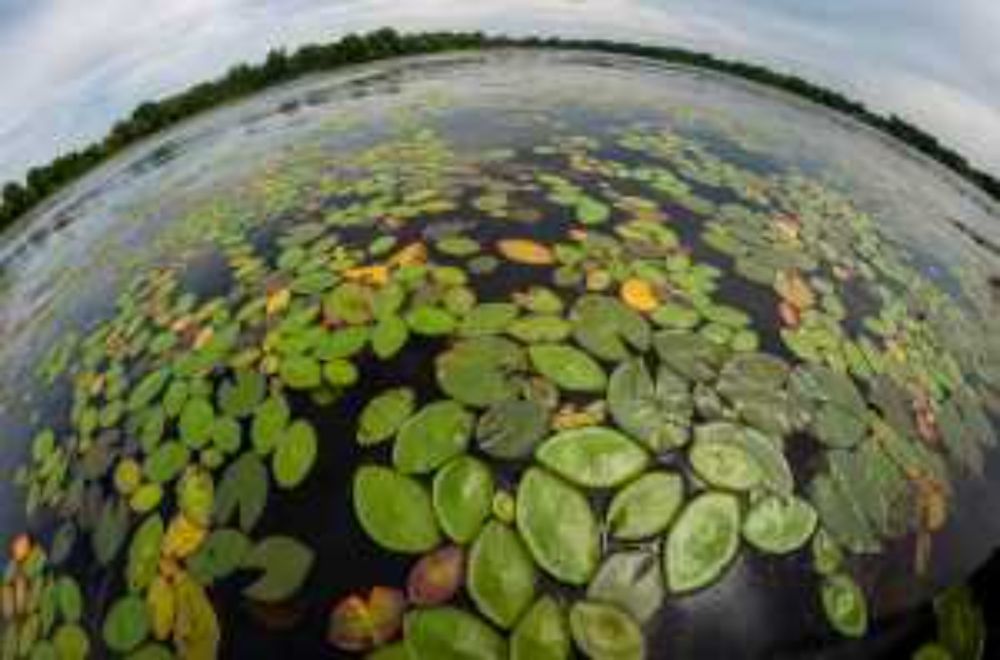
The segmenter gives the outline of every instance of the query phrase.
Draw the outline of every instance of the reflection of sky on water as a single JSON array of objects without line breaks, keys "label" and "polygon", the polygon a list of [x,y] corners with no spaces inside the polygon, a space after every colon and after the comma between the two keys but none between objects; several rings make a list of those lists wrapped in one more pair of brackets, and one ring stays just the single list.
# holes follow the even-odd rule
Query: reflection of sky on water
[{"label": "reflection of sky on water", "polygon": [[341,0],[321,2],[307,0],[173,0],[142,4],[131,0],[49,1],[3,0],[0,4],[0,152],[0,180],[21,175],[27,167],[104,134],[112,121],[142,100],[178,90],[194,82],[220,74],[234,62],[260,59],[268,48],[333,38],[345,32],[389,24],[409,29],[478,29],[515,33],[538,32],[640,39],[691,46],[777,65],[858,96],[877,109],[899,113],[920,123],[994,171],[1000,170],[1000,61],[991,42],[1000,28],[1000,5],[990,0],[958,0],[947,4],[930,0],[848,0],[834,4],[783,0],[700,0],[694,4],[677,0],[405,0]]}]

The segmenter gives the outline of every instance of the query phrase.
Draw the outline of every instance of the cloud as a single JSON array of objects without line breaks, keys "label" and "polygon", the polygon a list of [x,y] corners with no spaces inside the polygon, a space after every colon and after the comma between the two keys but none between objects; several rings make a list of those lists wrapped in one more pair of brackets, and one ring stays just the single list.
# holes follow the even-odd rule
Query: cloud
[{"label": "cloud", "polygon": [[567,0],[342,0],[330,3],[311,0],[179,0],[148,2],[128,0],[51,1],[1,0],[0,31],[0,180],[19,175],[29,166],[104,135],[112,122],[139,103],[218,75],[235,62],[260,59],[269,48],[332,39],[347,32],[391,24],[404,29],[476,29],[517,34],[541,33],[633,39],[678,44],[771,64],[859,96],[870,105],[914,119],[982,162],[1000,172],[999,124],[995,123],[1000,102],[1000,58],[994,57],[993,41],[1000,28],[1000,4],[987,0],[963,0],[945,4],[921,0],[843,0],[837,3],[804,3],[799,0]]}]

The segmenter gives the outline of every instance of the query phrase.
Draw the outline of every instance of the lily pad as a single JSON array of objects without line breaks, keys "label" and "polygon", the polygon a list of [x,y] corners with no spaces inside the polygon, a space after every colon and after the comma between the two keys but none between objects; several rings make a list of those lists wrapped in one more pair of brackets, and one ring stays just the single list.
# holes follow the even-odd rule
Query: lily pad
[{"label": "lily pad", "polygon": [[572,308],[570,315],[574,339],[589,353],[600,359],[618,362],[629,358],[629,347],[639,351],[645,351],[650,345],[650,329],[648,324],[639,314],[616,299],[606,296],[589,294],[581,297]]},{"label": "lily pad", "polygon": [[284,433],[290,418],[290,409],[284,397],[279,394],[272,394],[255,411],[251,428],[251,438],[254,449],[258,454],[265,455],[270,453]]},{"label": "lily pad", "polygon": [[493,302],[476,305],[463,319],[458,329],[458,333],[464,337],[476,337],[501,334],[517,317],[519,312],[517,306],[511,303]]},{"label": "lily pad", "polygon": [[202,527],[208,527],[213,509],[214,501],[214,482],[210,473],[203,468],[191,466],[185,472],[177,486],[177,499],[178,507],[187,518]]},{"label": "lily pad", "polygon": [[231,417],[240,418],[248,416],[252,414],[265,396],[267,384],[263,375],[256,372],[241,369],[236,371],[233,380],[225,382],[220,386],[218,393],[218,403],[222,412]]},{"label": "lily pad", "polygon": [[460,456],[448,462],[434,477],[432,489],[432,499],[438,522],[446,535],[457,543],[468,543],[475,539],[490,513],[495,487],[491,470],[484,462],[470,456]]},{"label": "lily pad", "polygon": [[115,499],[108,499],[103,506],[92,536],[92,546],[95,557],[100,564],[106,566],[116,557],[128,534],[129,514],[127,505],[122,501]]},{"label": "lily pad", "polygon": [[209,585],[216,580],[225,579],[243,565],[243,561],[252,547],[252,542],[245,534],[235,529],[224,528],[212,531],[197,551],[187,559],[186,564],[191,575],[203,584]]},{"label": "lily pad", "polygon": [[401,318],[395,315],[389,315],[379,320],[372,330],[371,338],[372,350],[378,358],[385,360],[395,356],[405,345],[409,337],[409,327]]},{"label": "lily pad", "polygon": [[258,579],[243,590],[244,595],[254,600],[264,602],[276,602],[288,599],[300,589],[311,569],[314,558],[314,554],[312,550],[295,539],[284,536],[271,536],[259,542],[247,553],[242,563],[244,569],[260,569],[264,572]]},{"label": "lily pad", "polygon": [[452,333],[458,325],[454,316],[445,309],[424,305],[411,310],[406,316],[406,323],[414,333],[427,336],[440,336]]},{"label": "lily pad", "polygon": [[129,589],[133,592],[140,592],[148,586],[158,571],[162,542],[165,530],[162,518],[155,514],[145,520],[139,527],[133,536],[129,551],[128,561],[126,573]]},{"label": "lily pad", "polygon": [[370,400],[360,414],[357,435],[358,442],[363,446],[370,446],[390,439],[413,413],[416,395],[412,389],[404,387],[388,389]]},{"label": "lily pad", "polygon": [[661,562],[655,553],[642,550],[627,550],[607,556],[588,586],[587,597],[590,601],[610,603],[618,606],[628,613],[641,625],[648,621],[659,609],[665,598],[664,580],[661,571]]},{"label": "lily pad", "polygon": [[178,423],[178,430],[181,440],[192,449],[199,449],[210,441],[215,418],[215,413],[211,403],[205,398],[197,398],[189,399],[182,409]]},{"label": "lily pad", "polygon": [[607,516],[608,528],[613,537],[623,540],[637,540],[651,537],[664,531],[673,520],[683,502],[684,494],[683,479],[677,473],[657,471],[644,474],[617,493],[610,503]]},{"label": "lily pad", "polygon": [[397,552],[415,554],[425,552],[438,545],[441,539],[437,526],[431,498],[424,487],[416,480],[390,469],[378,466],[362,466],[355,472],[353,491],[355,513],[366,533],[381,546]]},{"label": "lily pad", "polygon": [[317,458],[317,442],[315,433],[312,426],[304,420],[298,420],[290,425],[286,431],[282,440],[278,442],[273,455],[272,470],[275,481],[279,487],[286,489],[296,488],[308,476]]},{"label": "lily pad", "polygon": [[520,380],[517,374],[526,370],[527,362],[523,349],[510,340],[500,337],[486,336],[460,342],[437,358],[435,367],[438,384],[447,395],[462,403],[475,407],[483,407],[516,397],[519,392]]},{"label": "lily pad", "polygon": [[759,500],[752,506],[743,523],[743,536],[751,545],[765,553],[776,554],[785,554],[799,549],[807,543],[817,527],[818,515],[809,503],[798,497],[783,498],[775,495],[769,495]]},{"label": "lily pad", "polygon": [[260,458],[251,453],[246,453],[227,468],[215,493],[213,518],[218,525],[227,525],[234,514],[238,514],[240,528],[248,533],[254,528],[262,513],[267,502],[269,491],[269,483],[267,470]]},{"label": "lily pad", "polygon": [[483,452],[495,458],[511,460],[525,458],[531,454],[547,433],[549,424],[549,413],[541,404],[531,400],[510,399],[493,405],[479,418],[476,430],[477,445]]},{"label": "lily pad", "polygon": [[464,452],[472,433],[474,422],[474,416],[455,401],[444,400],[432,403],[424,407],[401,426],[393,450],[393,462],[399,471],[405,474],[421,474],[433,471],[454,457]]},{"label": "lily pad", "polygon": [[584,654],[591,658],[623,660],[640,660],[645,657],[645,641],[639,625],[623,610],[616,605],[586,601],[579,601],[571,608],[569,618],[573,639]]},{"label": "lily pad", "polygon": [[684,446],[688,439],[686,430],[693,411],[693,406],[688,385],[684,380],[665,367],[659,368],[655,383],[641,358],[621,363],[611,375],[607,395],[610,412],[616,423],[626,432],[640,440],[652,451],[660,452]]},{"label": "lily pad", "polygon": [[738,443],[701,438],[697,438],[689,450],[688,457],[691,465],[699,477],[712,486],[730,490],[745,491],[750,490],[759,485],[763,478],[762,470],[752,456]]},{"label": "lily pad", "polygon": [[571,641],[566,614],[556,600],[550,596],[542,596],[530,608],[519,621],[510,638],[510,660],[569,660]]},{"label": "lily pad", "polygon": [[867,629],[868,618],[866,601],[863,593],[860,588],[852,578],[846,574],[841,573],[826,578],[821,588],[821,599],[828,621],[837,631],[846,636],[858,638],[863,637]]},{"label": "lily pad", "polygon": [[352,595],[339,602],[332,610],[327,638],[330,643],[337,648],[346,651],[366,651],[395,637],[401,628],[406,604],[404,595],[399,590],[383,587],[374,587],[366,598],[356,595]]},{"label": "lily pad", "polygon": [[322,371],[319,362],[310,357],[299,355],[292,355],[281,359],[278,373],[282,381],[291,389],[302,390],[318,387],[322,381]]},{"label": "lily pad", "polygon": [[[735,480],[743,483],[754,480],[766,489],[784,496],[790,495],[794,488],[794,476],[790,466],[782,450],[781,441],[768,436],[753,428],[727,422],[713,422],[697,426],[695,430],[695,438],[705,443],[727,443],[739,447],[741,453],[737,455],[740,461],[748,457],[755,467],[746,466],[741,463],[729,466],[734,470],[725,474],[726,480]],[[710,462],[713,469],[727,466],[717,465],[714,458]],[[736,486],[721,486],[740,490]]]},{"label": "lily pad", "polygon": [[462,610],[451,607],[433,608],[412,610],[404,617],[404,641],[411,660],[507,660],[507,643],[494,629],[477,617]]},{"label": "lily pad", "polygon": [[684,509],[668,534],[664,546],[664,571],[668,588],[675,593],[685,593],[705,587],[719,578],[735,557],[739,548],[740,534],[740,509],[738,499],[733,495],[714,492],[707,492],[696,497]]},{"label": "lily pad", "polygon": [[449,545],[433,551],[420,558],[410,571],[407,581],[407,597],[412,604],[421,606],[442,605],[453,599],[464,583],[466,554],[460,546]]},{"label": "lily pad", "polygon": [[528,351],[533,366],[542,375],[550,379],[560,387],[569,391],[588,392],[599,392],[604,390],[607,380],[605,373],[599,364],[585,353],[568,345],[556,344],[537,344],[529,347]]},{"label": "lily pad", "polygon": [[534,599],[535,592],[536,572],[534,564],[517,533],[503,523],[491,521],[482,530],[472,547],[469,558],[468,589],[473,602],[486,618],[502,628],[509,629]]},{"label": "lily pad", "polygon": [[574,585],[582,585],[589,581],[597,565],[600,550],[599,529],[586,497],[573,487],[559,478],[539,468],[532,467],[526,472],[519,485],[516,505],[517,527],[536,562],[547,572],[559,580]]},{"label": "lily pad", "polygon": [[134,649],[146,639],[149,633],[149,622],[145,601],[135,596],[125,596],[115,602],[108,611],[102,626],[104,640],[110,650],[119,653],[126,653]]},{"label": "lily pad", "polygon": [[676,373],[688,380],[700,382],[709,382],[713,380],[726,360],[728,349],[721,345],[713,342],[699,334],[685,331],[665,330],[654,334],[653,344],[662,361]]},{"label": "lily pad", "polygon": [[546,440],[535,452],[536,459],[558,475],[576,484],[591,488],[605,488],[618,486],[635,477],[645,469],[649,462],[649,456],[644,449],[626,436],[611,428],[594,426],[563,431]]}]

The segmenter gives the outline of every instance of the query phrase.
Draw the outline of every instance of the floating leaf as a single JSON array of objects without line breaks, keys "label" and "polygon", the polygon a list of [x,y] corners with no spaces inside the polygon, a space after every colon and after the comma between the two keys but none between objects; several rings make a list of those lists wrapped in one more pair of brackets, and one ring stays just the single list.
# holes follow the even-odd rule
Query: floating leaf
[{"label": "floating leaf", "polygon": [[570,323],[558,315],[546,314],[534,314],[514,320],[507,326],[506,330],[509,335],[525,343],[559,342],[569,337],[572,327]]},{"label": "floating leaf", "polygon": [[371,291],[366,287],[354,282],[348,282],[338,286],[325,297],[323,303],[324,313],[328,316],[340,320],[349,325],[360,325],[370,320],[372,311]]},{"label": "floating leaf", "polygon": [[510,638],[510,660],[568,660],[570,656],[570,636],[565,613],[555,599],[550,596],[542,596],[531,607],[519,621]]},{"label": "floating leaf", "polygon": [[400,631],[406,606],[406,599],[401,591],[384,587],[373,587],[366,598],[356,595],[351,595],[339,602],[332,610],[327,636],[328,641],[337,648],[346,651],[366,651],[395,637]]},{"label": "floating leaf", "polygon": [[614,605],[587,601],[578,601],[570,610],[569,618],[573,639],[584,654],[591,658],[605,658],[619,660],[640,660],[645,657],[645,644],[643,635],[638,625],[625,611]]},{"label": "floating leaf", "polygon": [[371,336],[372,349],[377,357],[384,360],[392,357],[398,353],[405,345],[409,337],[409,329],[406,323],[399,317],[395,315],[387,315],[379,320],[373,329]]},{"label": "floating leaf", "polygon": [[739,548],[740,532],[740,513],[739,502],[735,496],[716,492],[707,492],[696,497],[683,510],[667,536],[664,546],[664,568],[667,587],[676,594],[697,590],[718,579],[734,558]]},{"label": "floating leaf", "polygon": [[810,504],[798,497],[784,498],[770,494],[753,504],[743,523],[743,537],[752,545],[763,552],[774,554],[784,554],[798,549],[807,543],[815,530],[818,522],[818,516]]},{"label": "floating leaf", "polygon": [[474,421],[473,415],[455,401],[444,400],[432,403],[424,407],[401,426],[393,450],[393,463],[403,474],[421,474],[435,470],[452,458],[464,452],[472,432]]},{"label": "floating leaf", "polygon": [[174,588],[176,613],[174,627],[174,638],[179,656],[183,658],[217,658],[220,638],[219,625],[215,611],[203,588],[186,574],[182,573],[175,578]]},{"label": "floating leaf", "polygon": [[613,537],[624,540],[637,540],[653,536],[664,531],[671,522],[683,503],[684,493],[683,479],[677,474],[670,472],[650,472],[643,475],[618,492],[612,500],[609,506],[607,517],[609,530]]},{"label": "floating leaf", "polygon": [[602,392],[606,385],[606,376],[600,365],[585,353],[568,345],[554,344],[539,344],[528,347],[528,352],[533,366],[539,373],[553,381],[561,388],[572,391],[589,392]]},{"label": "floating leaf", "polygon": [[406,316],[406,323],[414,333],[427,336],[440,336],[452,333],[458,324],[455,317],[446,310],[428,305],[424,305],[411,310]]},{"label": "floating leaf", "polygon": [[174,480],[181,472],[190,460],[190,450],[180,442],[172,441],[161,445],[150,455],[146,459],[143,464],[143,472],[147,478],[153,482],[162,484]]},{"label": "floating leaf", "polygon": [[480,417],[476,430],[477,444],[482,451],[495,458],[514,460],[528,457],[548,431],[549,415],[546,409],[536,401],[526,400],[510,399],[493,405]]},{"label": "floating leaf", "polygon": [[211,437],[215,416],[214,410],[211,403],[206,398],[195,398],[189,399],[182,409],[178,423],[178,430],[181,439],[185,444],[193,449],[198,449],[208,443]]},{"label": "floating leaf", "polygon": [[360,523],[368,535],[380,545],[392,551],[414,554],[425,552],[438,545],[441,539],[435,520],[435,515],[430,496],[420,482],[390,469],[378,466],[362,466],[355,473],[353,491],[354,507]]},{"label": "floating leaf", "polygon": [[295,488],[307,477],[315,462],[317,455],[317,442],[314,430],[310,424],[303,420],[298,420],[289,426],[282,440],[278,443],[273,456],[272,469],[275,481],[279,487],[287,489]]},{"label": "floating leaf", "polygon": [[404,618],[404,641],[411,660],[507,660],[507,645],[504,639],[487,624],[477,617],[462,610],[451,607],[410,610]]},{"label": "floating leaf", "polygon": [[214,501],[214,482],[210,473],[206,470],[199,467],[191,466],[186,470],[177,487],[178,498],[177,496],[178,507],[185,516],[191,521],[202,527],[208,527],[213,509]]},{"label": "floating leaf", "polygon": [[595,488],[615,487],[635,477],[645,469],[649,461],[649,456],[641,447],[624,435],[610,428],[595,426],[563,431],[545,441],[535,452],[536,458],[539,462],[567,480],[586,487]]},{"label": "floating leaf", "polygon": [[554,255],[549,248],[539,243],[525,239],[504,239],[497,242],[497,249],[501,255],[512,262],[530,265],[546,265],[554,263]]},{"label": "floating leaf", "polygon": [[600,359],[618,362],[629,358],[628,346],[640,351],[646,351],[650,342],[650,331],[648,323],[638,313],[624,305],[621,301],[607,296],[588,294],[579,298],[571,310],[570,319],[573,325],[573,337],[589,353]]},{"label": "floating leaf", "polygon": [[588,501],[583,494],[562,480],[538,468],[529,468],[519,484],[516,509],[517,526],[530,552],[541,567],[559,580],[574,585],[584,585],[594,573],[599,557],[599,531]]},{"label": "floating leaf", "polygon": [[125,596],[114,603],[109,610],[103,623],[103,637],[109,649],[118,653],[126,653],[134,649],[146,639],[149,633],[149,622],[145,601],[135,596]]},{"label": "floating leaf", "polygon": [[510,628],[534,599],[536,575],[534,564],[517,533],[502,523],[492,520],[482,530],[472,547],[469,558],[468,590],[473,601],[479,610],[486,618],[502,628]]},{"label": "floating leaf", "polygon": [[139,410],[145,407],[153,401],[161,392],[166,385],[172,375],[170,370],[166,368],[162,368],[151,372],[144,376],[131,391],[129,397],[127,405],[128,410],[133,411]]},{"label": "floating leaf", "polygon": [[227,415],[237,418],[249,416],[254,412],[266,394],[266,380],[262,374],[242,369],[235,372],[233,381],[224,382],[220,387],[218,393],[218,403],[221,410]]},{"label": "floating leaf", "polygon": [[658,611],[665,597],[664,582],[661,572],[661,562],[655,553],[639,550],[627,550],[607,556],[587,588],[587,598],[592,601],[610,603],[618,606],[628,613],[640,624],[644,624]]},{"label": "floating leaf", "polygon": [[114,499],[110,499],[105,502],[92,537],[92,544],[95,557],[100,564],[106,566],[116,557],[124,541],[128,531],[129,517],[128,509],[124,502]]},{"label": "floating leaf", "polygon": [[753,488],[760,484],[764,476],[760,466],[740,443],[703,435],[696,438],[688,452],[688,457],[691,465],[699,477],[713,486],[724,489],[745,491]]},{"label": "floating leaf", "polygon": [[228,524],[234,513],[238,512],[240,529],[248,533],[254,528],[262,513],[267,502],[269,489],[267,469],[258,457],[250,453],[245,453],[226,469],[216,492],[214,503],[214,519],[217,524],[223,525]]},{"label": "floating leaf", "polygon": [[504,338],[488,336],[462,341],[436,359],[436,373],[438,384],[447,395],[462,403],[476,407],[485,407],[495,403],[516,397],[519,391],[519,380],[515,375],[527,367],[524,351],[517,344]]},{"label": "floating leaf", "polygon": [[159,640],[164,640],[169,637],[173,629],[176,612],[176,605],[175,594],[171,583],[161,575],[156,575],[150,584],[146,596],[146,600],[150,621],[150,625],[153,636]]},{"label": "floating leaf", "polygon": [[59,612],[63,620],[69,623],[75,623],[79,621],[82,615],[83,609],[83,597],[78,583],[72,578],[68,576],[61,576],[55,584],[55,596]]},{"label": "floating leaf", "polygon": [[188,557],[198,549],[207,535],[207,529],[189,520],[182,514],[177,514],[170,522],[164,535],[162,551],[165,556],[180,558]]},{"label": "floating leaf", "polygon": [[322,378],[322,373],[320,365],[315,359],[309,357],[297,355],[291,355],[281,360],[279,368],[279,375],[282,381],[290,388],[300,390],[315,388],[321,384]]},{"label": "floating leaf", "polygon": [[970,586],[962,585],[948,588],[935,598],[933,603],[939,640],[948,649],[955,660],[967,659],[974,660],[984,657],[986,638],[986,624],[982,608],[976,602]]},{"label": "floating leaf", "polygon": [[492,473],[487,465],[479,460],[470,456],[459,456],[446,464],[435,476],[432,489],[433,505],[441,528],[449,538],[458,543],[470,543],[478,534],[483,524],[489,515],[494,492],[494,483]]},{"label": "floating leaf", "polygon": [[236,529],[219,529],[211,532],[195,554],[189,557],[186,563],[189,571],[200,583],[208,585],[217,580],[226,578],[241,566],[245,557],[251,548],[251,541],[246,535]]},{"label": "floating leaf", "polygon": [[465,579],[465,553],[460,546],[449,545],[433,551],[420,559],[410,571],[407,582],[407,596],[412,604],[423,606],[444,604],[449,601],[457,594]]},{"label": "floating leaf", "polygon": [[155,514],[146,519],[138,528],[133,537],[130,546],[126,574],[130,591],[139,592],[146,589],[158,571],[161,550],[164,533],[164,524],[162,519],[159,515]]},{"label": "floating leaf", "polygon": [[860,588],[849,575],[841,573],[826,578],[821,588],[821,599],[828,621],[837,631],[846,636],[859,638],[864,636],[867,629],[867,607],[864,595]]},{"label": "floating leaf", "polygon": [[494,302],[480,304],[473,308],[463,319],[458,329],[458,333],[465,337],[477,337],[500,334],[518,317],[518,307],[511,303]]},{"label": "floating leaf", "polygon": [[84,660],[89,657],[90,641],[85,631],[77,624],[64,624],[57,629],[53,636],[53,641],[59,660]]},{"label": "floating leaf", "polygon": [[685,381],[664,366],[659,369],[655,384],[642,359],[634,359],[620,364],[611,375],[607,395],[610,412],[615,421],[623,430],[639,439],[651,450],[655,452],[678,448],[688,442],[686,428],[690,422],[693,406],[688,385]]},{"label": "floating leaf", "polygon": [[387,440],[395,434],[399,428],[413,413],[416,395],[412,389],[404,387],[388,389],[370,400],[360,414],[358,426],[357,441],[363,446],[370,446]]},{"label": "floating leaf", "polygon": [[661,360],[675,372],[684,378],[699,382],[708,382],[713,380],[726,359],[728,349],[721,345],[713,342],[699,334],[685,331],[666,330],[656,333],[652,341]]},{"label": "floating leaf", "polygon": [[314,554],[312,550],[295,539],[285,536],[270,536],[257,543],[244,557],[243,568],[250,569],[260,569],[264,572],[256,581],[243,590],[244,595],[256,601],[271,602],[286,600],[299,590],[311,570]]},{"label": "floating leaf", "polygon": [[272,451],[279,439],[283,436],[290,419],[290,410],[286,401],[280,394],[273,394],[268,398],[255,411],[251,429],[251,437],[254,449],[259,454],[266,455]]}]

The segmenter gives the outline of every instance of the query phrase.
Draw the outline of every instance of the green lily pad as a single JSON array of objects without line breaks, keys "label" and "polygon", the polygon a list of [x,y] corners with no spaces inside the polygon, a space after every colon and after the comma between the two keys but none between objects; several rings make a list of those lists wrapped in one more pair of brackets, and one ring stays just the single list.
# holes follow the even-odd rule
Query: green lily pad
[{"label": "green lily pad", "polygon": [[678,473],[655,471],[644,474],[617,493],[610,503],[607,518],[609,532],[615,538],[623,540],[636,540],[651,537],[664,531],[674,518],[683,502],[684,494],[683,480]]},{"label": "green lily pad", "polygon": [[199,449],[210,441],[215,418],[214,408],[207,398],[197,398],[189,399],[182,409],[178,423],[178,430],[181,440],[192,449]]},{"label": "green lily pad", "polygon": [[251,438],[254,449],[258,454],[265,455],[271,453],[279,439],[283,436],[290,419],[290,409],[284,397],[279,394],[274,393],[258,406],[254,414],[251,430]]},{"label": "green lily pad", "polygon": [[380,545],[390,550],[403,553],[416,554],[428,551],[440,543],[441,536],[438,530],[431,498],[420,482],[387,468],[369,465],[360,467],[355,474],[353,487],[354,509],[361,525],[368,535]]},{"label": "green lily pad", "polygon": [[510,638],[510,660],[569,660],[571,642],[566,614],[555,599],[546,595],[537,600],[518,622]]},{"label": "green lily pad", "polygon": [[613,604],[618,606],[628,613],[640,624],[647,622],[659,609],[665,598],[664,580],[661,571],[661,562],[655,553],[642,550],[628,550],[615,553],[606,557],[588,586],[587,595],[588,600]]},{"label": "green lily pad", "polygon": [[243,369],[235,371],[234,380],[225,382],[220,387],[218,393],[218,404],[222,412],[230,417],[241,418],[252,414],[265,396],[267,384],[263,374]]},{"label": "green lily pad", "polygon": [[411,660],[507,660],[507,643],[494,629],[477,617],[462,610],[450,606],[412,610],[406,614],[404,621],[404,642]]},{"label": "green lily pad", "polygon": [[485,453],[495,458],[512,460],[528,457],[547,434],[549,423],[549,413],[541,404],[531,400],[510,399],[493,405],[479,418],[476,430],[477,446]]},{"label": "green lily pad", "polygon": [[649,456],[644,449],[626,436],[611,428],[594,426],[563,431],[545,441],[535,452],[536,459],[558,475],[576,484],[591,488],[616,487],[635,477],[645,469],[649,462]]},{"label": "green lily pad", "polygon": [[511,303],[492,302],[480,304],[473,308],[463,319],[458,329],[458,334],[464,337],[477,337],[501,334],[517,317],[519,312],[517,306]]},{"label": "green lily pad", "polygon": [[77,623],[80,619],[84,609],[82,592],[77,582],[72,577],[66,576],[62,576],[55,583],[55,594],[58,610],[63,620],[69,623]]},{"label": "green lily pad", "polygon": [[103,506],[92,536],[92,546],[95,557],[100,564],[106,566],[116,557],[128,533],[129,513],[127,505],[122,501],[114,499],[107,499]]},{"label": "green lily pad", "polygon": [[[785,496],[790,495],[794,488],[794,477],[791,467],[784,455],[780,440],[770,437],[753,428],[727,422],[713,422],[700,425],[695,429],[695,439],[708,443],[728,443],[739,447],[743,455],[750,458],[756,467],[750,469],[744,476],[750,478],[755,473],[759,473],[759,484],[770,491]],[[741,476],[735,473],[731,477]]]},{"label": "green lily pad", "polygon": [[290,388],[300,390],[311,389],[319,386],[322,381],[322,373],[320,363],[311,357],[297,355],[291,355],[281,360],[278,373],[282,381]]},{"label": "green lily pad", "polygon": [[172,374],[170,370],[166,368],[162,368],[145,375],[131,391],[128,400],[127,406],[128,410],[133,411],[139,410],[150,404],[162,391],[170,379]]},{"label": "green lily pad", "polygon": [[316,461],[318,448],[316,436],[312,426],[304,420],[299,420],[292,423],[286,430],[283,438],[278,443],[273,454],[272,471],[275,481],[279,487],[289,489],[297,487],[308,475]]},{"label": "green lily pad", "polygon": [[471,548],[468,567],[468,590],[473,602],[482,614],[489,620],[504,629],[510,628],[534,599],[535,592],[536,572],[534,564],[517,533],[502,523],[492,520],[484,527]]},{"label": "green lily pad", "polygon": [[109,610],[104,620],[102,628],[105,642],[110,650],[119,653],[126,653],[138,647],[147,637],[149,633],[149,621],[145,601],[137,596],[125,596],[116,601]]},{"label": "green lily pad", "polygon": [[405,317],[406,323],[414,333],[427,336],[440,336],[452,333],[457,328],[457,322],[454,316],[446,310],[440,308],[424,305],[411,310]]},{"label": "green lily pad", "polygon": [[353,282],[347,282],[340,285],[324,297],[323,305],[324,313],[329,316],[340,320],[349,325],[360,325],[371,319],[372,313],[372,298],[370,289]]},{"label": "green lily pad", "polygon": [[194,554],[187,558],[186,565],[190,574],[202,584],[209,585],[216,580],[224,579],[241,567],[246,556],[252,548],[252,542],[246,535],[235,529],[224,528],[212,531]]},{"label": "green lily pad", "polygon": [[709,382],[713,380],[726,360],[728,349],[722,345],[713,342],[701,335],[685,331],[665,330],[654,334],[653,344],[661,360],[676,373],[688,380],[700,382]]},{"label": "green lily pad", "polygon": [[542,343],[561,342],[571,335],[572,325],[560,316],[553,314],[534,314],[513,320],[506,328],[506,332],[511,336],[525,343]]},{"label": "green lily pad", "polygon": [[446,464],[434,477],[432,489],[432,499],[438,522],[446,535],[457,543],[468,543],[475,539],[490,513],[495,488],[492,472],[486,464],[479,460],[470,456],[459,456]]},{"label": "green lily pad", "polygon": [[759,485],[763,478],[763,474],[758,464],[742,445],[734,442],[702,438],[697,437],[687,453],[691,465],[699,477],[712,486],[730,490],[745,491],[750,490]]},{"label": "green lily pad", "polygon": [[158,571],[162,543],[165,527],[162,519],[159,515],[155,514],[146,519],[138,528],[133,536],[129,551],[128,562],[126,572],[129,590],[133,592],[141,592],[148,586]]},{"label": "green lily pad", "polygon": [[393,462],[399,471],[405,474],[421,474],[433,471],[454,457],[464,452],[472,433],[474,422],[474,416],[455,401],[444,400],[432,403],[424,407],[402,425],[393,448]]},{"label": "green lily pad", "polygon": [[664,571],[668,588],[675,593],[685,593],[705,587],[719,578],[735,557],[739,548],[740,534],[740,509],[738,499],[733,495],[715,492],[707,492],[696,497],[684,509],[668,534],[664,546]]},{"label": "green lily pad", "polygon": [[821,588],[821,601],[828,620],[832,627],[845,636],[858,638],[863,637],[867,629],[868,618],[866,601],[863,593],[860,588],[852,578],[846,574],[841,573],[826,578]]},{"label": "green lily pad", "polygon": [[589,294],[580,297],[571,310],[570,319],[573,325],[573,337],[585,350],[599,359],[618,362],[629,358],[629,347],[639,351],[645,351],[650,345],[650,329],[648,324],[639,314],[616,299],[606,296]]},{"label": "green lily pad", "polygon": [[558,386],[569,391],[590,392],[599,392],[604,390],[607,380],[605,373],[599,364],[585,353],[568,345],[556,344],[539,344],[528,347],[528,352],[533,366],[539,373],[553,381]]},{"label": "green lily pad", "polygon": [[573,639],[586,656],[593,658],[621,660],[642,660],[645,656],[645,641],[640,627],[630,615],[616,605],[586,601],[579,601],[571,608],[569,618]]},{"label": "green lily pad", "polygon": [[517,396],[520,388],[520,378],[516,375],[526,369],[527,361],[523,349],[510,340],[501,337],[487,336],[461,341],[451,349],[441,354],[436,361],[436,377],[441,389],[449,396],[462,403],[475,407],[485,407]]},{"label": "green lily pad", "polygon": [[557,579],[573,585],[581,585],[589,581],[598,563],[600,547],[598,526],[585,496],[563,480],[539,468],[528,468],[518,487],[516,508],[517,526],[528,548],[538,565]]},{"label": "green lily pad", "polygon": [[187,469],[177,486],[177,497],[178,507],[187,519],[203,527],[208,527],[214,504],[214,482],[210,473],[203,468],[191,466]]},{"label": "green lily pad", "polygon": [[776,554],[784,554],[797,550],[806,544],[816,529],[818,518],[817,513],[809,503],[798,497],[784,498],[770,494],[756,502],[749,511],[743,523],[743,536],[751,545],[765,553]]},{"label": "green lily pad", "polygon": [[90,641],[85,630],[76,624],[63,624],[53,634],[53,643],[56,649],[59,660],[84,660],[89,657]]},{"label": "green lily pad", "polygon": [[412,388],[400,387],[387,390],[370,400],[361,413],[358,426],[357,439],[362,446],[370,446],[390,439],[413,413],[416,396]]},{"label": "green lily pad", "polygon": [[372,350],[378,358],[385,360],[390,358],[397,354],[405,345],[409,337],[409,327],[401,318],[395,315],[387,315],[379,320],[372,330],[371,338]]},{"label": "green lily pad", "polygon": [[296,593],[304,583],[311,569],[314,558],[314,552],[297,540],[287,536],[270,536],[257,543],[245,556],[242,563],[244,569],[261,569],[263,573],[258,579],[243,590],[244,595],[256,601],[271,603],[286,600]]},{"label": "green lily pad", "polygon": [[234,514],[238,514],[240,528],[248,534],[254,527],[262,514],[268,499],[269,483],[267,470],[260,458],[251,453],[245,453],[227,468],[216,491],[214,501],[214,521],[219,525],[227,525]]},{"label": "green lily pad", "polygon": [[651,451],[658,452],[677,448],[685,444],[688,439],[686,430],[693,411],[693,406],[688,385],[684,380],[665,367],[660,367],[655,383],[642,360],[636,359],[621,363],[611,375],[607,396],[610,412],[616,423],[627,433],[642,441]]}]

